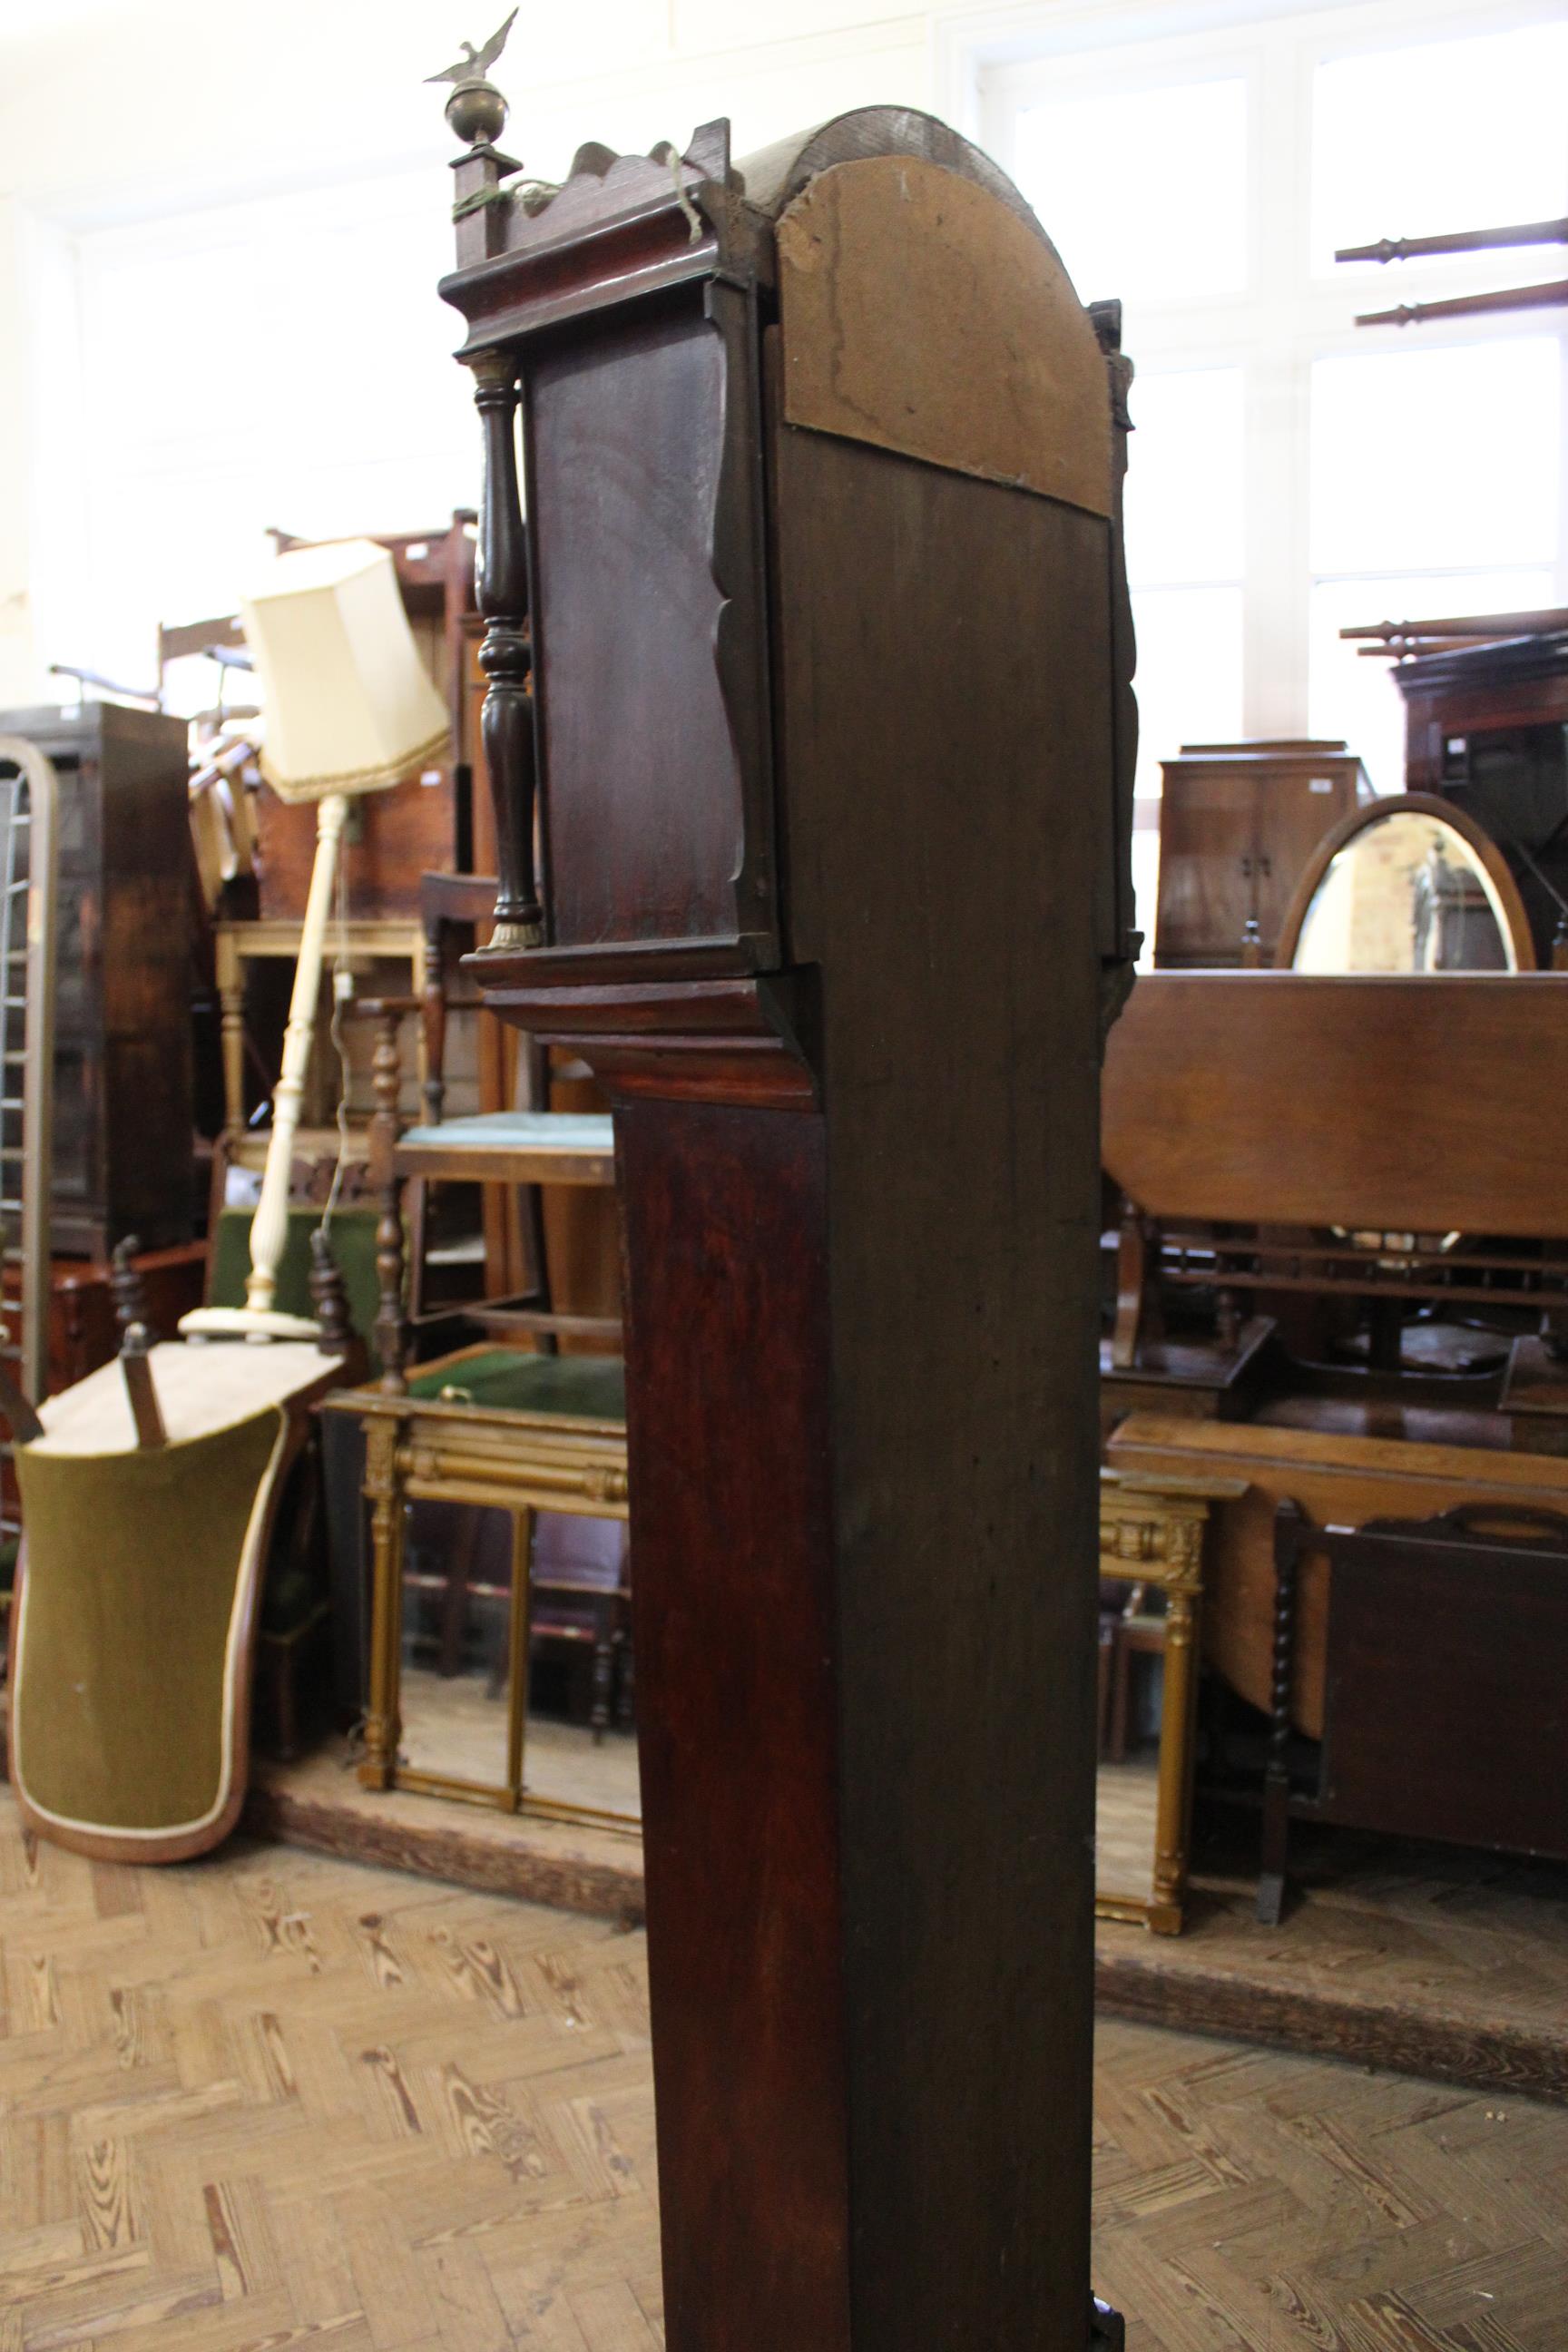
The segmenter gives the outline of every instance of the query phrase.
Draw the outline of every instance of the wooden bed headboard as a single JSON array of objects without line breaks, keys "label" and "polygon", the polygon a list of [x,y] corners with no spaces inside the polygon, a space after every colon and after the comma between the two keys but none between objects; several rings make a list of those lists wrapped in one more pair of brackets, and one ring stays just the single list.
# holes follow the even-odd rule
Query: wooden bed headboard
[{"label": "wooden bed headboard", "polygon": [[1158,972],[1141,977],[1109,1040],[1104,1074],[1101,1157],[1110,1174],[1138,1208],[1156,1218],[1558,1239],[1568,1234],[1568,973],[1335,977],[1252,971]]}]

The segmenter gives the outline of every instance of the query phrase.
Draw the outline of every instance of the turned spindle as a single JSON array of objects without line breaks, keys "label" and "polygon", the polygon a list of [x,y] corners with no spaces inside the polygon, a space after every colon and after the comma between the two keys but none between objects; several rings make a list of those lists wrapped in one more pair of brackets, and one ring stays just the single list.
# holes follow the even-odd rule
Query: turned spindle
[{"label": "turned spindle", "polygon": [[481,738],[494,800],[499,886],[490,950],[498,952],[540,945],[544,933],[534,871],[535,755],[529,638],[526,542],[519,490],[516,425],[519,394],[516,362],[505,353],[487,352],[474,360],[475,396],[483,428],[484,465],[477,576],[477,603],[488,626],[478,657],[489,684],[481,712]]},{"label": "turned spindle", "polygon": [[329,1233],[322,1226],[310,1233],[310,1265],[308,1283],[319,1329],[318,1346],[322,1354],[346,1355],[353,1349],[354,1340],[342,1271],[331,1253]]},{"label": "turned spindle", "polygon": [[135,1262],[141,1251],[141,1239],[133,1235],[121,1238],[111,1253],[110,1284],[119,1333],[123,1340],[132,1326],[149,1324],[143,1274]]}]

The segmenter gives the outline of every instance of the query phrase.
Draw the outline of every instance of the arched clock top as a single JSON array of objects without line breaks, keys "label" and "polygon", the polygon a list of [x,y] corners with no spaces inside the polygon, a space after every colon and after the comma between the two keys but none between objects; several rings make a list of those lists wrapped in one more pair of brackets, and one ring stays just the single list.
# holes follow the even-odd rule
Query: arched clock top
[{"label": "arched clock top", "polygon": [[[710,981],[788,971],[811,925],[793,922],[783,865],[789,730],[779,721],[773,674],[788,622],[778,607],[767,508],[793,436],[815,435],[1061,506],[1098,531],[1119,693],[1114,784],[1084,789],[1107,851],[1096,872],[1097,929],[1113,1007],[1131,953],[1131,640],[1120,542],[1127,374],[1110,321],[1083,309],[1049,238],[1016,187],[987,156],[937,119],[908,108],[858,109],[736,162],[725,120],[638,156],[585,144],[558,187],[532,179],[497,146],[505,110],[468,87],[452,101],[449,119],[481,130],[456,165],[458,268],[440,288],[468,324],[459,357],[473,371],[485,428],[486,730],[503,862],[497,951],[529,950],[533,985]],[[498,584],[527,508],[526,596]],[[623,583],[632,574],[658,586],[628,599]]]}]

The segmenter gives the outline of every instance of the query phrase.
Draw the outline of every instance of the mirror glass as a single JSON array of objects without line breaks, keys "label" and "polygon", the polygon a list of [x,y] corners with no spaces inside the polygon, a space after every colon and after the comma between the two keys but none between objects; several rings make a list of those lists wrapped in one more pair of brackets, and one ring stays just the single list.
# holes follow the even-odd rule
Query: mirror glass
[{"label": "mirror glass", "polygon": [[1099,1705],[1099,1759],[1097,1776],[1096,1899],[1148,1905],[1153,1898],[1164,1681],[1165,1595],[1158,1586],[1105,1576],[1103,1567],[1100,1585]]},{"label": "mirror glass", "polygon": [[411,1505],[405,1532],[402,1613],[399,1771],[430,1777],[457,1793],[636,1823],[641,1817],[635,1727],[626,1522],[595,1515],[501,1509],[423,1501]]},{"label": "mirror glass", "polygon": [[1310,903],[1290,964],[1299,972],[1333,974],[1453,972],[1517,970],[1507,919],[1490,878],[1463,835],[1439,816],[1420,810],[1396,809],[1358,832],[1334,856]]},{"label": "mirror glass", "polygon": [[405,1547],[400,1690],[400,1759],[409,1770],[503,1793],[509,1787],[514,1522],[508,1511],[417,1502],[409,1508]]},{"label": "mirror glass", "polygon": [[523,1766],[524,1804],[578,1811],[624,1822],[640,1821],[640,1790],[635,1724],[626,1521],[595,1515],[541,1511],[534,1515],[531,1570],[529,1702]]}]

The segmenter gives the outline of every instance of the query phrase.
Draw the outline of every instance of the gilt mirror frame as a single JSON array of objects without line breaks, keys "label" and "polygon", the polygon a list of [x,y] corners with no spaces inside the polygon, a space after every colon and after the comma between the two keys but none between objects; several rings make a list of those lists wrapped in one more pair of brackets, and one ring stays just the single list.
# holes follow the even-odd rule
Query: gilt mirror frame
[{"label": "gilt mirror frame", "polygon": [[1496,841],[1453,803],[1435,793],[1410,793],[1380,797],[1362,804],[1331,828],[1318,844],[1300,878],[1284,915],[1274,956],[1275,969],[1292,970],[1309,910],[1337,855],[1363,833],[1398,814],[1422,814],[1443,822],[1461,839],[1483,872],[1503,921],[1506,940],[1516,971],[1530,972],[1539,969],[1529,921],[1518,887]]},{"label": "gilt mirror frame", "polygon": [[[1102,1467],[1100,1485],[1099,1578],[1121,1584],[1154,1587],[1164,1594],[1166,1628],[1154,1822],[1148,1894],[1104,1886],[1097,1880],[1094,1908],[1098,1918],[1143,1926],[1158,1934],[1178,1934],[1184,1923],[1190,1850],[1205,1530],[1214,1487],[1173,1478],[1150,1484]],[[1221,1491],[1226,1495],[1243,1490],[1228,1481]]]}]

